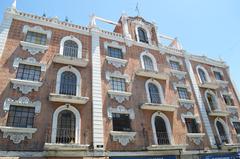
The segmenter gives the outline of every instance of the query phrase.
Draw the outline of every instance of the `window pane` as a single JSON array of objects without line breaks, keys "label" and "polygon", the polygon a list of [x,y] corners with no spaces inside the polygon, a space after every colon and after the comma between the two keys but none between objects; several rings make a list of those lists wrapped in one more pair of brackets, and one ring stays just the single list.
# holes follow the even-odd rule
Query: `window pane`
[{"label": "window pane", "polygon": [[148,86],[150,98],[151,101],[149,102],[154,103],[159,103],[160,105],[161,101],[160,96],[158,88],[155,84],[151,83],[149,83]]},{"label": "window pane", "polygon": [[143,59],[145,70],[147,70],[154,71],[154,67],[152,59],[148,56],[144,55],[143,54]]},{"label": "window pane", "polygon": [[201,79],[202,83],[206,83],[207,81],[206,75],[204,71],[203,70],[199,68],[198,71],[199,75]]},{"label": "window pane", "polygon": [[66,56],[73,57],[77,58],[78,56],[78,44],[75,42],[71,40],[68,40],[64,42],[64,46],[63,55]]},{"label": "window pane", "polygon": [[28,80],[34,81],[38,81],[40,80],[41,68],[38,66],[29,65],[23,64],[19,64],[19,65],[16,77],[17,79]]},{"label": "window pane", "polygon": [[187,127],[188,133],[199,133],[199,130],[198,125],[195,119],[193,118],[185,118],[185,122]]},{"label": "window pane", "polygon": [[113,113],[112,115],[113,127],[113,131],[131,131],[130,122],[131,122],[129,116],[129,114],[123,114]]},{"label": "window pane", "polygon": [[172,69],[176,70],[180,70],[180,66],[178,62],[174,61],[170,61],[170,65]]},{"label": "window pane", "polygon": [[125,79],[122,78],[110,77],[110,81],[111,87],[112,90],[123,91],[125,91]]},{"label": "window pane", "polygon": [[77,77],[74,73],[69,71],[66,71],[62,73],[61,76],[60,88],[60,92],[58,93],[68,95],[73,95],[75,96],[77,92]]},{"label": "window pane", "polygon": [[178,90],[178,94],[180,99],[189,99],[188,93],[186,88],[184,88],[178,87],[177,90]]},{"label": "window pane", "polygon": [[148,43],[148,40],[146,32],[144,29],[139,27],[138,30],[139,41],[141,42]]},{"label": "window pane", "polygon": [[218,80],[223,80],[223,78],[220,72],[218,72],[214,71],[215,78]]},{"label": "window pane", "polygon": [[117,58],[123,59],[123,55],[122,50],[118,48],[108,47],[108,56],[112,57]]},{"label": "window pane", "polygon": [[28,42],[37,44],[46,45],[46,40],[47,36],[48,35],[39,33],[28,31],[26,37],[25,41]]},{"label": "window pane", "polygon": [[240,135],[240,122],[233,122],[234,127],[238,135],[239,133]]}]

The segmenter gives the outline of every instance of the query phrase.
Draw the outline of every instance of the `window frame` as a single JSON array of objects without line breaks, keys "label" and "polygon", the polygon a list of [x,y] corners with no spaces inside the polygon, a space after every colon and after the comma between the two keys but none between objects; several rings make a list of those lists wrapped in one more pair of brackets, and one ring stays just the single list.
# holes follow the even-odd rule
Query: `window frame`
[{"label": "window frame", "polygon": [[83,58],[82,44],[80,40],[72,35],[68,36],[66,36],[61,39],[60,45],[60,49],[59,54],[63,56],[64,56],[63,52],[64,54],[64,45],[66,41],[70,40],[75,42],[78,46],[78,48],[77,57],[74,58]]},{"label": "window frame", "polygon": [[[41,78],[41,67],[39,66],[31,65],[20,63],[18,66],[18,67],[16,75],[16,79],[23,80],[31,81],[35,81],[40,82]],[[39,73],[39,75],[36,75],[36,73]],[[30,78],[30,76],[31,74],[32,78]],[[34,76],[37,76],[37,79],[35,79],[36,77]],[[38,69],[38,70],[36,69],[37,67]],[[28,77],[25,77],[26,76]]]},{"label": "window frame", "polygon": [[[126,92],[126,79],[124,78],[111,76],[109,81],[111,90],[116,91]],[[120,88],[120,89],[117,88],[121,87]],[[118,85],[115,85],[116,84]]]},{"label": "window frame", "polygon": [[[178,61],[170,60],[169,61],[169,62],[171,69],[179,71],[181,71],[181,66],[179,62]],[[176,65],[174,66],[171,64],[177,64],[177,68],[176,66],[175,68]]]},{"label": "window frame", "polygon": [[[190,100],[191,98],[190,95],[188,91],[187,88],[184,87],[177,87],[178,97],[179,97],[179,99],[185,99],[185,100]],[[185,91],[184,94],[183,94],[185,97],[182,96],[180,92],[180,89]],[[186,95],[186,96],[185,95]],[[183,97],[183,98],[182,98]],[[186,98],[185,98],[186,97]]]},{"label": "window frame", "polygon": [[[120,59],[124,59],[124,53],[123,53],[121,48],[110,46],[108,46],[107,49],[107,56],[114,58]],[[112,50],[113,52],[116,51],[116,50],[120,51],[116,53],[120,53],[120,56],[113,56],[111,53]]]},{"label": "window frame", "polygon": [[[197,118],[189,117],[184,117],[184,121],[186,125],[187,131],[189,133],[200,133],[199,124],[196,119]],[[187,120],[193,120],[191,122],[187,122]],[[191,125],[191,124],[195,124],[196,125]]]},{"label": "window frame", "polygon": [[37,32],[31,31],[27,31],[24,41],[27,42],[39,45],[43,45],[43,46],[47,45],[47,34]]},{"label": "window frame", "polygon": [[[132,130],[131,121],[130,114],[126,113],[122,113],[112,112],[112,130],[114,131],[118,131],[131,132]],[[123,118],[123,115],[125,119],[126,117],[125,121],[124,119],[120,119],[122,115]],[[119,125],[117,126],[116,124],[119,124],[120,121],[120,127]],[[119,117],[116,116],[119,115]],[[120,120],[117,120],[118,119]]]}]

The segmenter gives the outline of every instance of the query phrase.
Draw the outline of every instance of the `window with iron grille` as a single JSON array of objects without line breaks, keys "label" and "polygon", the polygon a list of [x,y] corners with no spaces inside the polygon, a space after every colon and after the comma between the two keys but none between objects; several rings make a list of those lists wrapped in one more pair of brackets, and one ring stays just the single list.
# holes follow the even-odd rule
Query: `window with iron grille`
[{"label": "window with iron grille", "polygon": [[154,67],[152,59],[148,56],[147,55],[143,55],[142,59],[143,57],[144,66],[145,70],[147,70],[154,71]]},{"label": "window with iron grille", "polygon": [[188,92],[186,88],[178,87],[177,90],[178,90],[178,94],[180,99],[189,99],[189,97]]},{"label": "window with iron grille", "polygon": [[125,79],[124,78],[110,77],[110,81],[111,87],[112,90],[121,91],[125,91],[126,87],[125,89]]},{"label": "window with iron grille", "polygon": [[71,40],[68,40],[64,42],[64,43],[63,55],[66,56],[73,57],[77,58],[78,56],[78,44],[75,42]]},{"label": "window with iron grille", "polygon": [[199,133],[199,129],[198,124],[196,121],[196,119],[192,118],[185,118],[185,122],[187,127],[188,133]]},{"label": "window with iron grille", "polygon": [[47,35],[45,34],[34,32],[28,31],[26,37],[25,41],[28,42],[37,44],[46,45]]},{"label": "window with iron grille", "polygon": [[59,93],[61,94],[70,95],[74,95],[74,96],[78,94],[76,94],[77,92],[77,77],[74,73],[69,71],[66,71],[62,73],[61,76],[60,89]]},{"label": "window with iron grille", "polygon": [[148,89],[150,98],[150,102],[153,103],[159,103],[160,105],[161,101],[161,100],[158,88],[155,84],[151,83],[148,84]]},{"label": "window with iron grille", "polygon": [[233,125],[238,135],[239,133],[240,135],[240,122],[233,122]]},{"label": "window with iron grille", "polygon": [[170,144],[169,137],[167,130],[165,121],[162,117],[158,116],[155,117],[154,125],[155,123],[155,127],[156,133],[155,131],[157,138],[157,143],[160,145],[165,145]]},{"label": "window with iron grille", "polygon": [[148,43],[147,33],[146,32],[143,28],[139,27],[138,30],[139,41],[144,43]]},{"label": "window with iron grille", "polygon": [[176,70],[180,70],[180,66],[179,62],[174,61],[170,61],[170,65],[172,69]]},{"label": "window with iron grille", "polygon": [[217,81],[218,80],[223,80],[223,77],[221,73],[216,71],[214,71],[214,75]]},{"label": "window with iron grille", "polygon": [[40,80],[41,68],[42,67],[36,66],[23,64],[19,64],[19,66],[17,72],[16,78],[18,79],[25,80],[38,81]]},{"label": "window with iron grille", "polygon": [[131,131],[131,121],[129,117],[129,114],[123,114],[117,113],[113,113],[112,116],[113,127],[113,131]]},{"label": "window with iron grille", "polygon": [[35,108],[31,107],[27,107],[11,105],[10,108],[8,115],[7,124],[8,125],[6,126],[15,127],[32,128],[33,126],[35,112]]},{"label": "window with iron grille", "polygon": [[234,104],[233,100],[230,95],[223,95],[223,97],[225,104],[230,106],[234,106]]},{"label": "window with iron grille", "polygon": [[199,67],[198,72],[202,83],[206,83],[207,82],[207,78],[205,72],[200,68]]},{"label": "window with iron grille", "polygon": [[123,56],[122,49],[110,47],[108,47],[108,56],[112,57],[117,58],[123,59]]},{"label": "window with iron grille", "polygon": [[219,121],[217,121],[216,124],[219,134],[221,141],[222,143],[226,142],[224,143],[229,143],[228,140],[228,138],[225,131],[223,124]]}]

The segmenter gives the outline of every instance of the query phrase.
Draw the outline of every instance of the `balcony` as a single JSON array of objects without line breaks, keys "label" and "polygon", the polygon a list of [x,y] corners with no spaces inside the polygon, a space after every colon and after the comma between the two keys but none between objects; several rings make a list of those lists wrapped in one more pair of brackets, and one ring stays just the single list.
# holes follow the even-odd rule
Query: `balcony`
[{"label": "balcony", "polygon": [[61,151],[57,153],[62,153],[65,151],[85,151],[89,149],[89,145],[87,144],[80,144],[80,134],[79,136],[80,130],[77,130],[69,128],[58,128],[54,129],[47,129],[46,138],[45,142],[44,149],[50,151],[55,151],[57,150]]},{"label": "balcony", "polygon": [[165,65],[157,65],[158,71],[146,69],[140,68],[137,69],[136,74],[137,75],[143,77],[153,78],[161,80],[167,80],[169,78],[169,74],[165,72],[167,72],[167,69]]},{"label": "balcony", "polygon": [[199,87],[209,89],[218,89],[219,87],[219,85],[215,82],[208,82],[200,84],[199,83]]},{"label": "balcony", "polygon": [[[77,48],[71,47],[66,47],[65,45],[64,50],[64,55],[62,55],[58,54],[54,56],[53,61],[53,62],[62,64],[78,66],[79,67],[86,67],[89,61],[87,58],[78,58],[78,52]],[[86,55],[88,52],[86,51],[88,50],[83,51]]]},{"label": "balcony", "polygon": [[226,111],[215,109],[217,110],[209,111],[208,114],[209,116],[218,117],[225,117],[229,115],[230,113]]},{"label": "balcony", "polygon": [[179,107],[176,105],[165,104],[159,103],[145,103],[141,105],[140,108],[144,110],[149,110],[160,111],[164,111],[173,112]]},{"label": "balcony", "polygon": [[49,101],[56,102],[68,103],[77,104],[86,104],[88,102],[89,98],[87,97],[80,96],[78,92],[80,92],[80,85],[73,84],[69,84],[61,86],[61,83],[59,83],[56,85],[57,89],[55,89],[55,84],[52,90],[53,93],[50,93],[49,96]]}]

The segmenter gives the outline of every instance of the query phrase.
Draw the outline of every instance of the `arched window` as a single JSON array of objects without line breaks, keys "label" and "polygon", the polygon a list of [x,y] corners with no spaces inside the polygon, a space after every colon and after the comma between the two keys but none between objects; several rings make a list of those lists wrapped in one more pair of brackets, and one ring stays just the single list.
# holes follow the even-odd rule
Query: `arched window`
[{"label": "arched window", "polygon": [[139,27],[138,28],[138,33],[139,41],[141,42],[148,43],[147,33],[146,32],[143,28]]},{"label": "arched window", "polygon": [[147,55],[143,55],[142,59],[143,57],[144,66],[145,70],[147,70],[154,71],[154,67],[152,59],[148,56]]},{"label": "arched window", "polygon": [[198,68],[199,77],[200,77],[202,83],[206,83],[208,81],[207,78],[206,74],[205,74],[204,70],[203,70],[200,68]]},{"label": "arched window", "polygon": [[154,84],[152,83],[148,83],[148,89],[150,98],[150,102],[153,103],[161,103],[160,95],[159,92],[158,87]]},{"label": "arched window", "polygon": [[157,137],[157,141],[159,145],[163,145],[170,144],[167,130],[165,122],[163,118],[159,116],[156,116],[155,119],[155,123],[154,121],[155,127],[155,131],[157,132],[155,132]]},{"label": "arched window", "polygon": [[57,128],[56,143],[75,143],[75,132],[76,122],[75,124],[76,119],[74,113],[72,111],[66,110],[62,110],[58,115],[57,124]]},{"label": "arched window", "polygon": [[66,71],[62,73],[61,76],[60,87],[59,94],[72,95],[76,96],[77,86],[77,77],[74,73],[69,71]]},{"label": "arched window", "polygon": [[227,135],[223,125],[220,121],[217,121],[216,124],[217,129],[221,142],[223,143],[226,142],[224,143],[229,143]]},{"label": "arched window", "polygon": [[208,92],[207,91],[206,96],[207,100],[209,105],[211,109],[211,110],[215,110],[218,109],[216,98],[214,95]]},{"label": "arched window", "polygon": [[68,40],[64,42],[64,43],[63,55],[66,56],[73,57],[77,58],[78,56],[78,44],[75,42],[71,40]]}]

